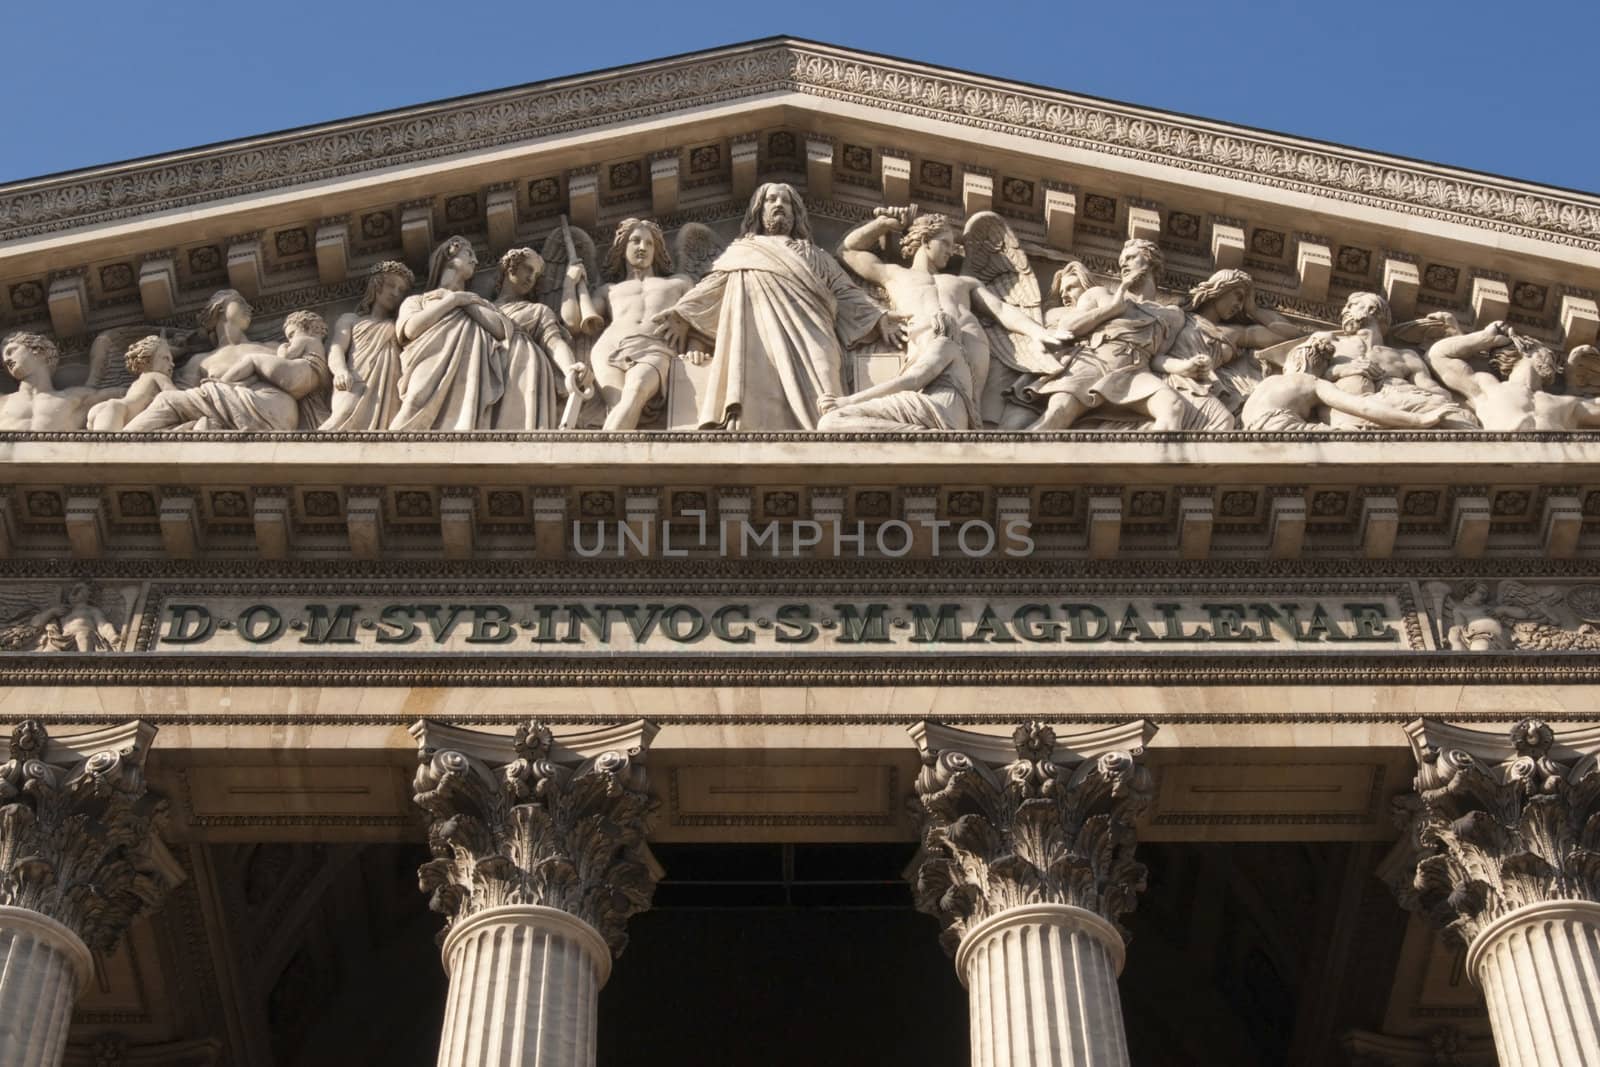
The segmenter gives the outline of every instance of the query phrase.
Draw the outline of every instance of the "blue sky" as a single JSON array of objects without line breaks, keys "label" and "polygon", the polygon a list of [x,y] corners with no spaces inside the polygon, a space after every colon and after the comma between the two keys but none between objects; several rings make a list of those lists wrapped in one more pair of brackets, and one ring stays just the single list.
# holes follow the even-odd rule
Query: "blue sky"
[{"label": "blue sky", "polygon": [[839,0],[643,4],[581,0],[512,4],[401,0],[194,3],[189,0],[88,0],[74,4],[8,4],[4,21],[7,85],[12,97],[0,143],[1,182],[783,33],[1136,103],[1589,191],[1600,191],[1600,1],[1525,0],[1521,3],[1345,0],[1282,6],[1233,0],[967,3]]}]

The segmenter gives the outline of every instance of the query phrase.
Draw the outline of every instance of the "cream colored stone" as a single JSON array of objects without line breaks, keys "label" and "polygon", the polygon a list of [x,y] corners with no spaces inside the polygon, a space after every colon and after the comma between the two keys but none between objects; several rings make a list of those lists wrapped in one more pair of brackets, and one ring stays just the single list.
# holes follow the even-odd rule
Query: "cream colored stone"
[{"label": "cream colored stone", "polygon": [[499,254],[515,245],[518,220],[518,194],[515,185],[506,184],[490,188],[485,197],[485,213],[491,252]]},{"label": "cream colored stone", "polygon": [[333,219],[321,223],[315,231],[314,243],[319,281],[324,285],[332,285],[344,281],[349,272],[350,250],[350,227],[347,219]]},{"label": "cream colored stone", "polygon": [[84,942],[65,925],[31,910],[0,905],[0,1067],[57,1067],[62,1061],[72,1020],[72,1008],[80,993],[87,989],[95,974],[92,956]]},{"label": "cream colored stone", "polygon": [[742,135],[731,140],[730,147],[730,161],[732,177],[732,193],[737,198],[746,198],[754,191],[758,180],[759,139],[754,135]]},{"label": "cream colored stone", "polygon": [[817,136],[807,136],[805,140],[806,174],[806,189],[814,197],[830,197],[834,188],[835,144],[832,138]]},{"label": "cream colored stone", "polygon": [[1209,496],[1183,496],[1179,502],[1179,556],[1185,559],[1204,559],[1210,555],[1215,516],[1214,500]]},{"label": "cream colored stone", "polygon": [[1278,559],[1291,559],[1300,557],[1303,546],[1306,523],[1306,504],[1303,496],[1276,495],[1272,498],[1269,513],[1271,556]]},{"label": "cream colored stone", "polygon": [[962,210],[969,218],[977,213],[992,210],[994,195],[994,176],[989,172],[969,168],[964,171],[962,177]]},{"label": "cream colored stone", "polygon": [[1471,943],[1467,957],[1467,969],[1485,993],[1501,1067],[1535,1067],[1600,1063],[1600,904],[1589,901],[1550,901],[1530,904],[1506,914],[1483,929]]},{"label": "cream colored stone", "polygon": [[71,338],[86,332],[89,311],[87,283],[82,270],[59,275],[51,279],[47,295],[47,304],[52,329],[58,338]]},{"label": "cream colored stone", "polygon": [[880,179],[883,198],[886,205],[893,206],[904,206],[910,203],[910,186],[911,162],[909,158],[889,152],[880,152]]},{"label": "cream colored stone", "polygon": [[597,172],[592,168],[584,168],[567,173],[568,214],[574,225],[585,228],[593,228],[598,217],[599,181]]},{"label": "cream colored stone", "polygon": [[1076,193],[1067,189],[1049,188],[1044,193],[1044,207],[1047,241],[1051,247],[1065,251],[1073,248],[1076,240],[1075,229],[1078,200]]},{"label": "cream colored stone", "polygon": [[159,513],[163,550],[170,556],[176,558],[193,558],[198,550],[203,534],[199,521],[197,501],[192,494],[168,492],[162,495],[159,506]]},{"label": "cream colored stone", "polygon": [[557,909],[533,905],[510,905],[478,912],[452,928],[441,950],[450,984],[440,1042],[438,1067],[540,1067],[548,1063],[584,1067],[595,1063],[599,992],[610,973],[610,952],[601,936],[585,922]]},{"label": "cream colored stone", "polygon": [[174,314],[178,285],[175,263],[171,254],[156,254],[141,263],[138,280],[143,315],[150,320],[161,320]]},{"label": "cream colored stone", "polygon": [[252,236],[235,240],[228,245],[226,268],[230,287],[249,299],[260,294],[264,270],[263,252],[260,240]]},{"label": "cream colored stone", "polygon": [[658,216],[669,214],[677,210],[680,190],[680,158],[677,150],[654,155],[650,159],[651,207],[653,213]]},{"label": "cream colored stone", "polygon": [[1509,310],[1510,304],[1509,288],[1504,281],[1481,276],[1476,276],[1472,279],[1471,290],[1471,303],[1477,326],[1482,327],[1505,317]]},{"label": "cream colored stone", "polygon": [[1130,1063],[1117,981],[1125,957],[1121,936],[1109,922],[1082,908],[1057,904],[1036,904],[1003,911],[974,928],[962,942],[957,954],[957,971],[969,993],[969,1020],[973,1067],[1116,1067]]},{"label": "cream colored stone", "polygon": [[1452,506],[1452,551],[1461,558],[1479,558],[1485,553],[1490,533],[1492,516],[1490,502],[1487,497],[1478,495],[1457,496]]},{"label": "cream colored stone", "polygon": [[1405,260],[1393,258],[1384,258],[1382,283],[1384,295],[1398,319],[1412,318],[1416,310],[1416,300],[1420,282],[1420,272],[1415,264]]},{"label": "cream colored stone", "polygon": [[1148,206],[1135,205],[1128,208],[1127,225],[1127,238],[1132,239],[1140,239],[1152,241],[1159,241],[1161,234],[1161,214],[1158,209]]},{"label": "cream colored stone", "polygon": [[433,207],[430,199],[407,204],[401,209],[400,230],[405,259],[412,267],[421,268],[427,264],[429,255],[435,246],[433,219]]},{"label": "cream colored stone", "polygon": [[1319,301],[1327,299],[1332,267],[1332,250],[1325,242],[1301,238],[1298,242],[1296,257],[1296,268],[1300,283],[1300,292],[1305,299]]},{"label": "cream colored stone", "polygon": [[1368,495],[1362,499],[1358,530],[1358,537],[1364,557],[1375,559],[1385,559],[1392,556],[1399,526],[1399,502],[1397,497],[1390,495]]},{"label": "cream colored stone", "polygon": [[1246,245],[1246,235],[1244,229],[1239,225],[1217,221],[1212,226],[1211,248],[1214,265],[1219,269],[1238,269],[1243,267]]},{"label": "cream colored stone", "polygon": [[1569,349],[1583,345],[1593,345],[1600,336],[1600,306],[1594,299],[1567,293],[1561,296],[1559,320],[1563,338],[1563,346]]}]

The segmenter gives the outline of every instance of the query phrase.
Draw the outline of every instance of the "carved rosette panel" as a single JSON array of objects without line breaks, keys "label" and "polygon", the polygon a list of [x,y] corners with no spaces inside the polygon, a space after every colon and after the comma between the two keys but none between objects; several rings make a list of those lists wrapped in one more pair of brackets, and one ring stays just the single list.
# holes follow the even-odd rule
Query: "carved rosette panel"
[{"label": "carved rosette panel", "polygon": [[1402,905],[1426,915],[1464,946],[1494,920],[1526,905],[1561,900],[1600,902],[1600,769],[1592,752],[1600,749],[1600,737],[1568,737],[1558,753],[1554,731],[1540,720],[1524,719],[1511,729],[1509,737],[1455,728],[1423,720],[1409,728],[1418,762],[1415,792],[1396,799],[1396,816],[1404,836],[1384,865],[1384,875]]},{"label": "carved rosette panel", "polygon": [[133,919],[156,906],[177,878],[158,836],[168,802],[147,790],[143,766],[154,728],[140,723],[53,742],[41,721],[28,718],[12,730],[7,760],[0,764],[0,905],[29,909],[63,923],[96,952],[111,952]]},{"label": "carved rosette panel", "polygon": [[[485,909],[514,904],[542,905],[570,913],[597,929],[615,954],[625,948],[627,918],[649,907],[659,872],[645,842],[658,803],[648,792],[644,755],[656,728],[642,721],[624,735],[614,730],[556,740],[549,729],[530,720],[508,738],[423,722],[412,729],[419,739],[419,766],[414,779],[414,800],[427,813],[429,846],[435,858],[419,869],[419,887],[429,895],[429,908],[445,916],[448,925]],[[586,742],[598,737],[599,751]]]},{"label": "carved rosette panel", "polygon": [[1150,801],[1152,777],[1138,761],[1152,728],[1141,722],[1113,731],[1059,740],[1050,727],[1033,722],[1017,726],[1006,754],[993,737],[925,723],[913,729],[923,760],[915,787],[924,822],[923,850],[913,887],[916,906],[942,924],[941,942],[953,953],[968,931],[990,916],[1023,905],[1049,903],[1073,905],[1094,912],[1114,924],[1135,906],[1137,893],[1145,887],[1147,869],[1135,860],[1135,819]]}]

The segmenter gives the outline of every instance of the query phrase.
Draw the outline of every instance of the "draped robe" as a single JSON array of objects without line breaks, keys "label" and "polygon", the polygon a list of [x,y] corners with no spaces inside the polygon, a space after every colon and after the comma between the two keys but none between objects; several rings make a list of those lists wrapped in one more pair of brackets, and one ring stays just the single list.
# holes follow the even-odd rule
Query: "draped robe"
[{"label": "draped robe", "polygon": [[673,310],[700,333],[715,339],[711,371],[698,416],[703,427],[737,426],[746,430],[810,430],[816,427],[820,394],[842,395],[842,349],[861,340],[874,330],[885,311],[855,285],[828,253],[809,241],[761,234],[738,239],[718,257],[711,272],[679,301]]},{"label": "draped robe", "polygon": [[[508,370],[507,346],[461,307],[451,311],[404,346],[401,353],[401,376],[398,384],[403,406],[388,429],[399,431],[465,431],[493,429],[496,408],[505,392]],[[443,289],[406,298],[397,317],[402,320],[451,293]]]}]

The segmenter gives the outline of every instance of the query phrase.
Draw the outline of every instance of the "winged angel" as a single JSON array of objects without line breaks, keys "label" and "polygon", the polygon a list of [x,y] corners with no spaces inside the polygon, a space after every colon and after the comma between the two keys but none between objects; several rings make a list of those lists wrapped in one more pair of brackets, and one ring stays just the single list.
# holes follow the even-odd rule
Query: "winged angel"
[{"label": "winged angel", "polygon": [[[711,229],[699,223],[688,223],[679,229],[671,252],[661,226],[651,219],[627,218],[618,225],[605,259],[603,283],[590,287],[596,274],[594,245],[582,231],[564,227],[552,233],[545,250],[546,259],[566,270],[551,270],[544,296],[558,311],[580,345],[580,357],[591,366],[598,396],[562,426],[602,426],[606,430],[630,430],[657,416],[665,404],[672,361],[680,354],[650,328],[654,317],[670,308],[708,273],[724,246]],[[693,363],[703,363],[711,356],[693,348],[681,354]]]},{"label": "winged angel", "polygon": [[55,603],[41,607],[38,598],[30,593],[0,593],[0,617],[10,621],[0,624],[0,649],[12,651],[65,651],[88,652],[116,650],[121,643],[122,625],[111,617],[114,612],[126,621],[129,613],[127,604],[114,605],[121,610],[110,613],[102,606],[100,590],[91,582],[76,582],[62,589]]},{"label": "winged angel", "polygon": [[[907,352],[898,376],[844,397],[822,396],[820,429],[901,430],[981,428],[991,410],[997,422],[1005,393],[988,388],[994,360],[1002,369],[995,375],[1005,388],[1024,374],[1044,373],[1060,365],[1043,353],[1070,344],[1070,336],[1049,332],[1040,321],[1040,287],[1013,233],[999,216],[989,211],[974,214],[963,232],[944,214],[920,214],[915,207],[879,209],[873,219],[845,236],[840,257],[856,274],[884,289],[894,314],[907,320]],[[886,263],[874,249],[891,234],[899,234],[899,251],[909,266]],[[942,273],[965,242],[966,252],[961,275]],[[978,310],[994,321],[979,321]]]}]

